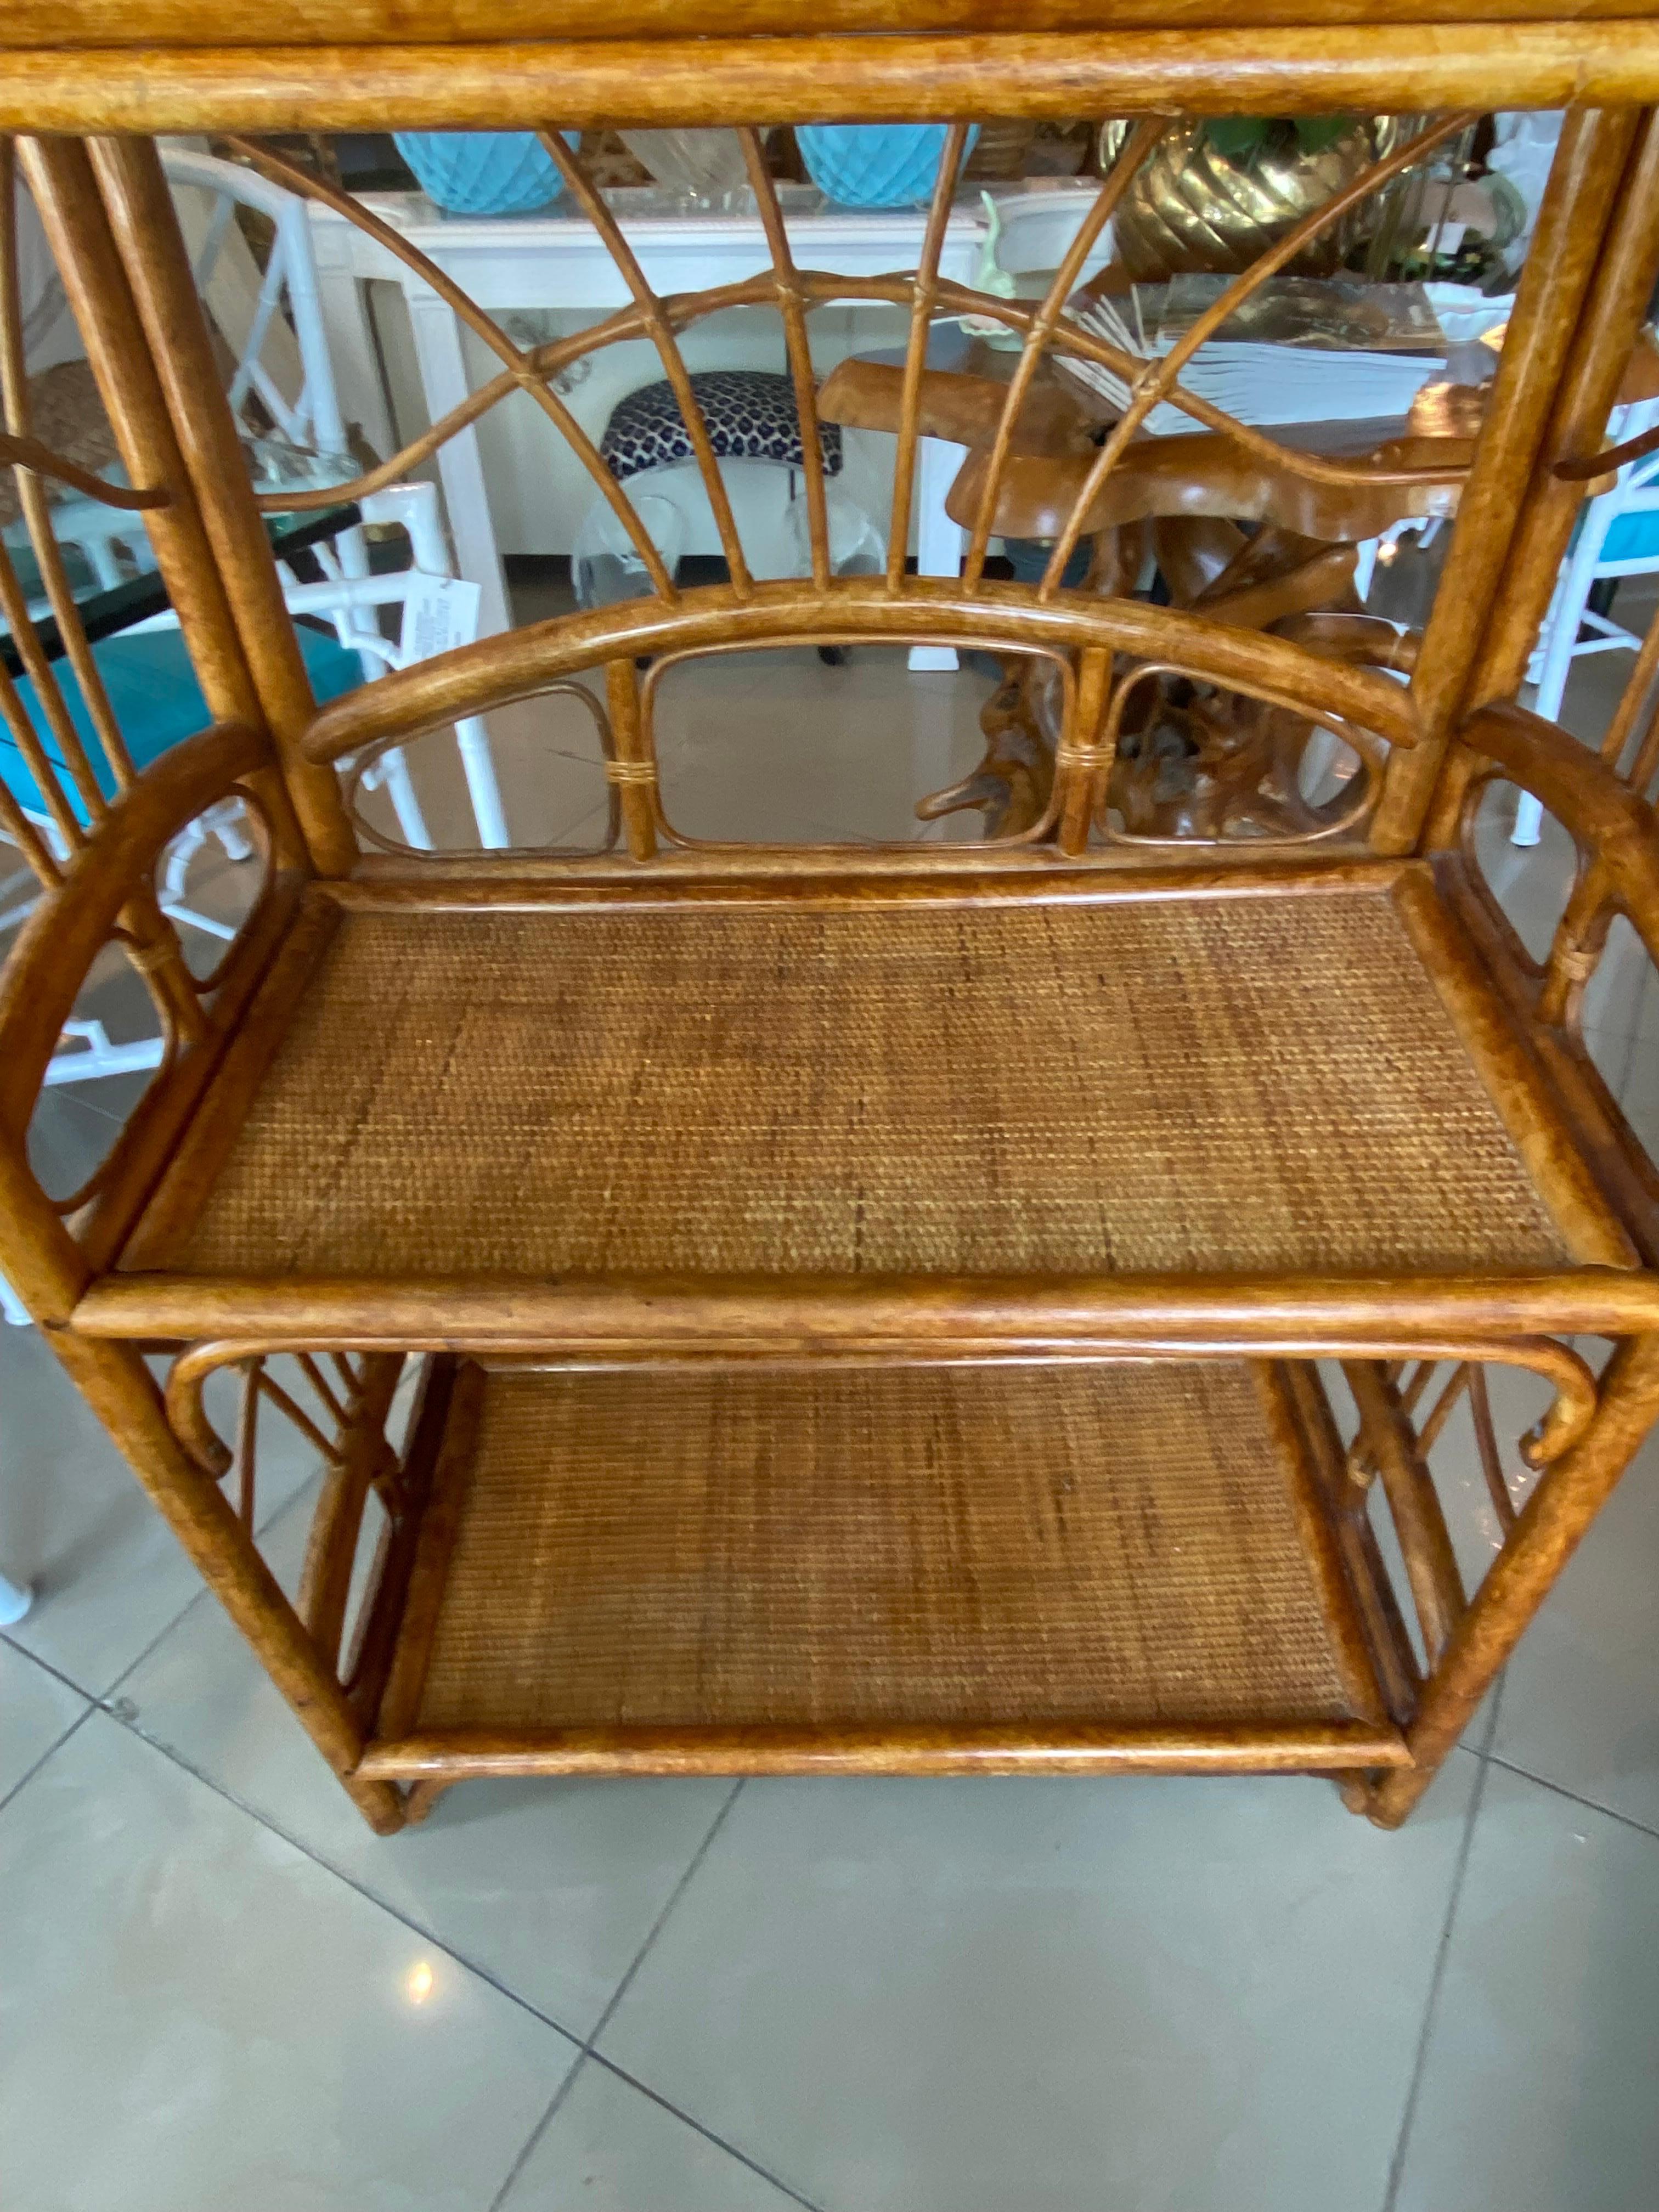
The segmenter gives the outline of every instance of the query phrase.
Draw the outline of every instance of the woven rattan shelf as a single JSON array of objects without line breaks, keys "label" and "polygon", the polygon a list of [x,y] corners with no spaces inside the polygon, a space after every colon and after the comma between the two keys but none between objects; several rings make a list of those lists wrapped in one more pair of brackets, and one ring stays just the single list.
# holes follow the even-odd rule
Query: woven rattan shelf
[{"label": "woven rattan shelf", "polygon": [[296,1284],[395,1283],[411,1313],[433,1283],[630,1279],[966,1278],[1534,1275],[1636,1259],[1492,991],[1458,982],[1471,954],[1421,872],[1379,869],[1376,880],[1311,880],[1291,896],[1242,871],[1200,887],[1054,886],[1046,900],[944,886],[920,899],[890,885],[786,886],[682,902],[627,887],[533,910],[337,904],[319,891],[244,1047],[234,1049],[121,1263],[82,1318],[126,1331],[171,1326],[175,1300],[234,1282],[244,1322],[276,1329]]},{"label": "woven rattan shelf", "polygon": [[1362,1766],[1403,1761],[1313,1463],[1284,1380],[1267,1364],[702,1370],[665,1375],[491,1373],[466,1362],[456,1380],[398,1653],[365,1770],[406,1778],[483,1771],[880,1764],[898,1770],[1124,1764]]},{"label": "woven rattan shelf", "polygon": [[[477,40],[427,0],[341,0],[325,34],[289,0],[234,23],[203,0],[16,0],[1,16],[0,444],[33,566],[0,547],[0,617],[21,684],[0,675],[0,835],[35,877],[0,970],[0,1267],[369,1823],[390,1833],[471,1774],[760,1768],[1283,1767],[1336,1776],[1354,1809],[1396,1825],[1448,1755],[1659,1413],[1659,1171],[1596,1061],[1659,960],[1659,626],[1636,659],[1599,751],[1517,703],[1583,501],[1650,460],[1659,435],[1614,414],[1659,386],[1659,8],[1507,0],[1370,1],[830,0],[808,27],[769,0],[507,0]],[[1459,245],[1516,295],[1471,385],[1431,379],[1394,422],[1262,424],[1206,397],[1221,344],[1316,270],[1391,283],[1437,264],[1445,179],[1479,180],[1483,108],[1559,112],[1559,146],[1524,240]],[[535,131],[549,199],[616,278],[598,319],[495,318],[451,273],[442,229],[334,183],[327,132]],[[447,564],[429,480],[470,562],[506,399],[529,514],[588,550],[548,617],[417,659],[466,599],[434,574],[397,618],[345,512],[402,516],[420,566]],[[1255,113],[1268,81],[1277,116],[1350,118],[1334,141],[1274,130],[1260,214],[1192,250],[1232,273],[1168,349],[1122,293],[1184,193],[1235,160],[1200,118]],[[205,726],[155,757],[53,534],[74,520],[166,587]],[[709,283],[659,297],[696,224],[604,188],[591,149],[615,125],[724,131],[757,219],[712,222]],[[937,171],[912,270],[890,268],[880,210],[836,211],[777,180],[782,125],[902,125],[904,158]],[[1086,120],[1111,165],[1000,227],[1051,273],[981,283],[973,131]],[[46,444],[30,412],[33,268],[54,259],[121,465],[104,482]],[[426,342],[465,331],[468,388],[400,445],[352,271],[401,285]],[[152,1077],[81,1191],[48,1190],[52,1104],[74,1040]],[[714,759],[756,759],[799,830],[877,813],[822,801],[828,761],[915,805],[883,844],[746,842],[763,807],[689,787]],[[651,383],[663,461],[696,474],[691,560],[674,564],[637,474],[615,475],[593,403]],[[321,1468],[307,1559],[290,1597],[260,1550],[270,1424],[296,1430]],[[788,385],[765,472],[698,375],[737,332]],[[342,407],[289,392],[312,237],[328,241]],[[228,180],[193,262],[153,132],[210,134]],[[295,629],[325,606],[367,680],[319,703]],[[332,538],[321,586],[277,571],[269,518],[302,509]],[[195,905],[207,841],[252,854],[239,923]],[[1537,866],[1510,849],[1519,792],[1551,817]],[[243,270],[214,305],[219,247],[260,262],[258,315]],[[906,350],[846,351],[872,312]],[[791,503],[757,538],[761,477]],[[144,1034],[105,1034],[129,989]],[[319,449],[289,466],[272,426]]]}]

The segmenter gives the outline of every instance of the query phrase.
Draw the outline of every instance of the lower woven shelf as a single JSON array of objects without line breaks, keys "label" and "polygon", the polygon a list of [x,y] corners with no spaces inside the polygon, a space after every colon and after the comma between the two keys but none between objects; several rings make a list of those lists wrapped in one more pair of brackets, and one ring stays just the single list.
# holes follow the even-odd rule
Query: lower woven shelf
[{"label": "lower woven shelf", "polygon": [[1100,1766],[1323,1769],[1406,1764],[1406,1747],[1386,1710],[1322,1491],[1277,1370],[1261,1363],[548,1371],[459,1368],[389,1682],[362,1773],[394,1778],[571,1771],[1030,1769]]}]

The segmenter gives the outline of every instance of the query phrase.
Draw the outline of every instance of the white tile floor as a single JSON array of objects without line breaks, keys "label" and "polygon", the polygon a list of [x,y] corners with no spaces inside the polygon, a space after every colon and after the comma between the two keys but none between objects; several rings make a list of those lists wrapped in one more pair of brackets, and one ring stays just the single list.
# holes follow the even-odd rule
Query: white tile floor
[{"label": "white tile floor", "polygon": [[[0,2200],[9,2212],[742,2212],[793,2203],[869,2212],[1653,2212],[1659,2193],[1659,1444],[1650,1445],[1570,1569],[1482,1720],[1404,1832],[1381,1835],[1314,1780],[753,1781],[482,1784],[448,1795],[426,1826],[381,1841],[362,1828],[33,1333],[0,1330],[0,1557],[40,1588],[34,1612],[0,1640]],[[874,654],[836,671],[772,656],[688,684],[679,740],[715,826],[873,836],[971,763],[979,678],[902,678]],[[1601,1060],[1659,1147],[1659,983],[1626,946],[1594,1006]],[[266,1547],[279,1573],[295,1570],[312,1469],[293,1451],[268,1470]],[[107,1140],[112,1091],[56,1097],[42,1142],[68,1176]],[[1531,859],[1499,854],[1521,908],[1547,908],[1564,858],[1550,842]],[[587,820],[574,781],[549,809]]]}]

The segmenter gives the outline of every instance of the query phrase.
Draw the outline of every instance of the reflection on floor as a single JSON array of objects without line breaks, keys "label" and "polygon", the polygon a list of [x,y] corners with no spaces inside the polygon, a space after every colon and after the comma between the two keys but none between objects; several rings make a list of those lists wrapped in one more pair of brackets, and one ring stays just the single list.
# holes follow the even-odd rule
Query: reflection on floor
[{"label": "reflection on floor", "polygon": [[[0,1331],[0,1551],[40,1591],[34,1611],[0,1642],[0,2175],[18,2212],[401,2212],[595,2206],[674,2212],[805,2203],[849,2212],[1649,2212],[1659,2163],[1651,2057],[1659,2033],[1659,1446],[1644,1452],[1414,1823],[1390,1838],[1350,1818],[1317,1780],[528,1783],[454,1790],[425,1827],[383,1843],[363,1831],[33,1330]],[[738,656],[672,676],[662,699],[666,805],[690,835],[870,838],[908,834],[916,799],[976,759],[983,674],[913,676],[874,647],[828,668],[812,653]],[[496,753],[516,836],[580,842],[603,823],[604,797],[588,718],[565,700],[495,718]],[[1625,939],[1598,980],[1591,1030],[1607,1076],[1659,1148],[1659,983]],[[55,1092],[36,1126],[42,1165],[67,1188],[102,1152],[139,1078]],[[1488,855],[1525,932],[1547,930],[1568,875],[1563,842],[1516,854],[1492,823]],[[266,1551],[283,1576],[296,1573],[314,1470],[295,1451],[266,1470]],[[1611,656],[1576,676],[1569,718],[1593,732],[1620,672]],[[143,1017],[133,981],[109,964],[91,1000],[114,1035]],[[467,842],[459,781],[420,767],[431,819]],[[209,854],[191,894],[233,912],[246,879]]]}]

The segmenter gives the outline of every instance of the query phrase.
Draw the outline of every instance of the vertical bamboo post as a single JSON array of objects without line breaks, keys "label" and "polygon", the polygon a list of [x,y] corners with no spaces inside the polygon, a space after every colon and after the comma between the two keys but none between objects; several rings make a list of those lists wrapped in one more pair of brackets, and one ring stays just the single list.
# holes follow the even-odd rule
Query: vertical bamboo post
[{"label": "vertical bamboo post", "polygon": [[1575,333],[1557,404],[1500,580],[1468,693],[1469,709],[1512,697],[1522,683],[1586,488],[1583,482],[1564,482],[1553,473],[1558,462],[1589,458],[1601,447],[1626,367],[1659,276],[1659,116],[1651,111],[1644,118],[1586,308]]},{"label": "vertical bamboo post", "polygon": [[[71,139],[43,138],[20,142],[19,158],[66,289],[124,465],[134,486],[167,489],[167,504],[145,511],[145,529],[213,719],[263,728],[264,718],[172,427],[84,149]],[[274,770],[254,780],[255,788],[289,856],[299,851],[299,838],[283,783]]]},{"label": "vertical bamboo post", "polygon": [[325,1665],[247,1530],[219,1487],[182,1449],[167,1421],[157,1387],[137,1350],[54,1329],[49,1340],[74,1382],[110,1431],[143,1487],[370,1825],[378,1833],[392,1833],[404,1823],[401,1795],[388,1784],[354,1779],[353,1771],[364,1749],[364,1737],[344,1692]]},{"label": "vertical bamboo post", "polygon": [[1103,781],[1111,768],[1111,752],[1099,744],[1100,728],[1109,702],[1114,654],[1102,648],[1088,647],[1081,654],[1071,720],[1056,753],[1054,767],[1059,787],[1059,847],[1067,855],[1081,854],[1086,848],[1091,823]]},{"label": "vertical bamboo post", "polygon": [[153,142],[97,137],[88,142],[89,156],[219,572],[266,726],[276,744],[293,805],[313,863],[324,875],[345,876],[356,864],[356,848],[334,772],[306,761],[300,743],[317,710],[228,405],[224,399],[205,320],[188,264],[169,191]]},{"label": "vertical bamboo post", "polygon": [[905,577],[915,495],[923,376],[937,295],[939,263],[966,149],[967,125],[957,121],[950,126],[941,155],[912,292],[909,328],[906,348],[890,520],[886,574],[889,591],[898,592]]},{"label": "vertical bamboo post", "polygon": [[630,856],[640,860],[653,859],[657,850],[655,809],[656,765],[644,727],[637,672],[631,659],[615,659],[605,664],[607,696],[614,751],[606,773],[619,787],[623,817]]},{"label": "vertical bamboo post", "polygon": [[1646,1436],[1659,1409],[1659,1335],[1624,1340],[1615,1349],[1602,1382],[1601,1409],[1588,1432],[1540,1478],[1502,1549],[1423,1686],[1420,1707],[1407,1735],[1415,1766],[1389,1771],[1372,1786],[1365,1810],[1382,1826],[1397,1826],[1411,1811],[1457,1739]]},{"label": "vertical bamboo post", "polygon": [[146,512],[143,521],[170,599],[185,630],[210,710],[216,719],[260,724],[259,707],[194,501],[154,370],[137,326],[137,312],[111,240],[85,151],[78,142],[51,138],[21,142],[19,156],[70,297],[125,467],[135,486],[167,489],[168,504]]},{"label": "vertical bamboo post", "polygon": [[1411,684],[1423,726],[1419,744],[1391,757],[1371,835],[1375,849],[1389,854],[1407,853],[1416,846],[1445,751],[1466,705],[1497,599],[1504,559],[1527,501],[1528,487],[1638,125],[1637,111],[1574,109],[1568,112],[1496,379],[1488,418],[1462,498],[1450,549]]}]

